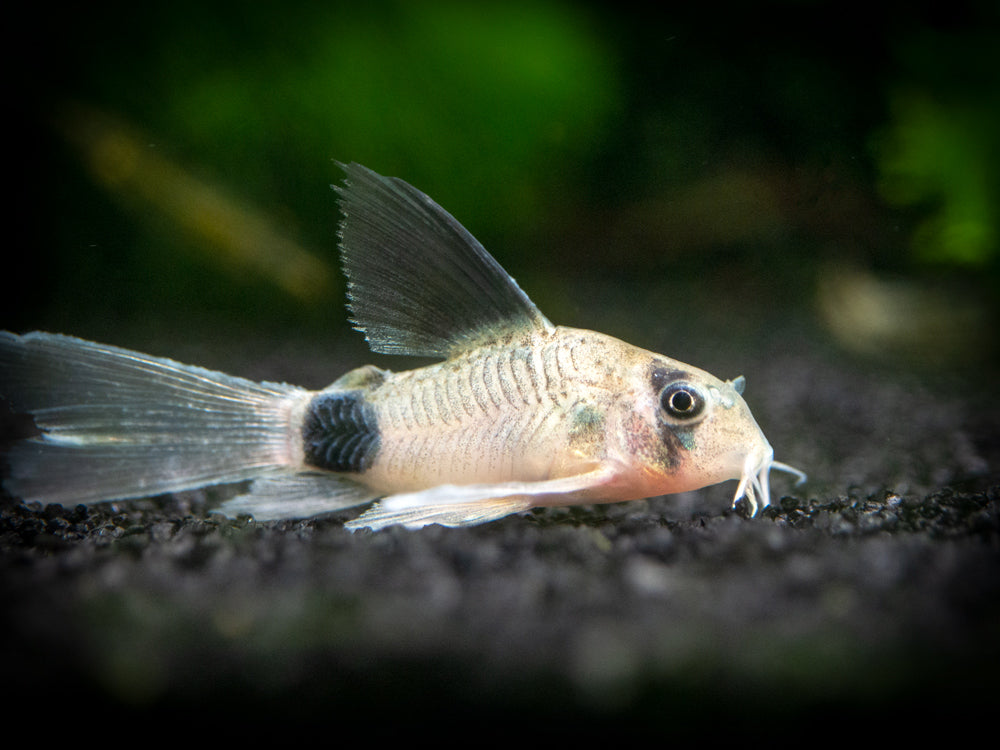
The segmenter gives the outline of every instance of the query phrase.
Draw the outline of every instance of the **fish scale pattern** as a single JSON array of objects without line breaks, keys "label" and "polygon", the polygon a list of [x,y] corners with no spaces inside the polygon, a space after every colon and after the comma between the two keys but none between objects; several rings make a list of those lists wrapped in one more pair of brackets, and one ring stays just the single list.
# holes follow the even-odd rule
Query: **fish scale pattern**
[{"label": "fish scale pattern", "polygon": [[418,487],[429,483],[511,480],[538,480],[546,477],[551,458],[547,443],[560,440],[567,429],[566,413],[583,394],[566,392],[566,377],[573,375],[568,357],[547,335],[537,334],[539,341],[525,340],[521,344],[484,347],[465,356],[420,370],[396,374],[367,398],[379,415],[380,428],[386,441],[378,458],[379,471],[400,482],[400,487]]}]

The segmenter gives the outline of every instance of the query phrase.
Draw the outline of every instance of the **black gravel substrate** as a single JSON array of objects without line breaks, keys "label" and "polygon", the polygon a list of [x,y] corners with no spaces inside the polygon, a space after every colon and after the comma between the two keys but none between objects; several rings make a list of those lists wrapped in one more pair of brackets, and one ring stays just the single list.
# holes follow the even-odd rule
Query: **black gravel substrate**
[{"label": "black gravel substrate", "polygon": [[829,736],[875,723],[899,737],[944,722],[954,738],[981,725],[996,707],[1000,625],[1000,491],[997,407],[949,375],[915,375],[851,362],[786,337],[779,350],[762,350],[752,364],[748,400],[781,459],[809,470],[811,482],[797,489],[784,476],[773,474],[775,503],[752,520],[727,507],[731,484],[684,495],[609,506],[541,510],[474,528],[347,533],[341,516],[292,522],[259,523],[211,514],[226,488],[100,506],[42,507],[7,498],[0,506],[2,649],[7,715],[41,707],[48,715],[74,712],[105,725],[140,717],[167,731],[196,715],[224,733],[262,731],[262,727],[362,727],[370,736],[422,727],[430,738],[470,724],[494,740],[504,733],[561,737],[598,728],[671,739],[759,733]]}]

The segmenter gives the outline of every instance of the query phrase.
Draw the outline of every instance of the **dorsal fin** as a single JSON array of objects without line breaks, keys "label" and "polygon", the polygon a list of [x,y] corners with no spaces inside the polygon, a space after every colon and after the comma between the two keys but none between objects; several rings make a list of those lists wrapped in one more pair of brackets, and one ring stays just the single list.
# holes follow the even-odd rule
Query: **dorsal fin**
[{"label": "dorsal fin", "polygon": [[349,307],[356,329],[364,333],[373,352],[448,357],[512,332],[554,328],[509,275],[466,229],[430,198],[400,179],[383,177],[360,164],[340,165],[347,175],[344,186],[336,186],[344,216],[340,227],[342,264],[348,280]]}]

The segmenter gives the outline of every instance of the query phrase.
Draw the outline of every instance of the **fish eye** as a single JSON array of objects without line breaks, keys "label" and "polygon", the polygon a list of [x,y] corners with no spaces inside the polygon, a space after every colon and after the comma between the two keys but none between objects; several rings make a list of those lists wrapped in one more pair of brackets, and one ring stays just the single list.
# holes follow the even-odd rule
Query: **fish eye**
[{"label": "fish eye", "polygon": [[661,390],[660,399],[661,408],[668,414],[678,419],[691,419],[701,414],[705,406],[705,399],[698,389],[686,383],[674,383]]}]

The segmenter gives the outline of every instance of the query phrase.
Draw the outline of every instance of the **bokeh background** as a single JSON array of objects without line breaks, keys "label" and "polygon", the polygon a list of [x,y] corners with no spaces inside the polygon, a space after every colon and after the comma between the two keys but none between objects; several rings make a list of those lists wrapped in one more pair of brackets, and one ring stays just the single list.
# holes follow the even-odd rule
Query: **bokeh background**
[{"label": "bokeh background", "polygon": [[899,367],[982,367],[995,353],[1000,247],[998,10],[987,0],[852,6],[824,1],[655,5],[634,11],[596,2],[180,2],[29,10],[8,113],[9,152],[21,169],[11,188],[16,241],[10,244],[3,328],[44,328],[180,356],[197,354],[195,339],[208,346],[209,365],[231,365],[222,353],[251,338],[265,341],[260,356],[292,337],[366,356],[344,319],[342,282],[337,265],[336,161],[358,161],[384,174],[402,177],[436,199],[490,248],[554,322],[595,327],[683,358],[692,338],[797,319],[851,356],[876,357]]},{"label": "bokeh background", "polygon": [[[402,717],[405,736],[431,721],[435,737],[464,720],[522,733],[531,716],[562,741],[583,718],[606,718],[619,742],[639,721],[661,739],[762,730],[777,735],[868,737],[873,726],[923,735],[929,721],[945,723],[953,743],[995,709],[1000,618],[1000,413],[995,395],[1000,274],[1000,9],[989,0],[852,4],[827,0],[653,4],[634,9],[593,2],[156,2],[25,8],[9,24],[6,129],[11,236],[6,243],[0,328],[59,331],[241,375],[318,388],[366,361],[397,370],[416,362],[372,355],[347,322],[337,252],[336,162],[355,161],[410,182],[444,206],[491,250],[553,322],[597,329],[727,377],[748,376],[747,399],[779,458],[810,473],[803,488],[775,474],[773,505],[752,522],[729,510],[734,483],[630,504],[540,511],[475,528],[348,534],[338,517],[265,524],[210,514],[229,487],[77,508],[0,501],[0,667],[11,725],[38,731],[121,732],[129,709],[148,719],[139,732],[257,732],[269,714],[283,736],[310,721],[326,735],[361,726],[366,738]],[[97,705],[75,725],[67,715]]]}]

